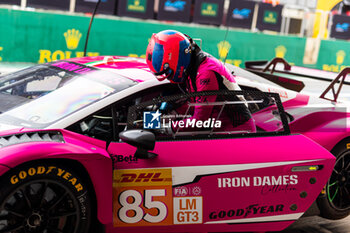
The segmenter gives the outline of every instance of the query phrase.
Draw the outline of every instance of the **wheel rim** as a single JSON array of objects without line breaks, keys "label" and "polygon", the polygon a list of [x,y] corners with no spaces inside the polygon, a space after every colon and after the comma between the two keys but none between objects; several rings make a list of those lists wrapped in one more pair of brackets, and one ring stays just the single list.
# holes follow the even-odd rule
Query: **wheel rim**
[{"label": "wheel rim", "polygon": [[61,183],[51,180],[35,180],[21,185],[18,187],[5,198],[0,207],[0,233],[6,232],[21,233],[34,233],[39,232],[46,233],[50,232],[57,233],[76,233],[81,220],[80,219],[79,204],[72,192]]},{"label": "wheel rim", "polygon": [[346,152],[338,157],[336,162],[331,176],[327,184],[327,194],[328,200],[332,207],[338,210],[346,210],[350,209],[350,156],[350,152]]}]

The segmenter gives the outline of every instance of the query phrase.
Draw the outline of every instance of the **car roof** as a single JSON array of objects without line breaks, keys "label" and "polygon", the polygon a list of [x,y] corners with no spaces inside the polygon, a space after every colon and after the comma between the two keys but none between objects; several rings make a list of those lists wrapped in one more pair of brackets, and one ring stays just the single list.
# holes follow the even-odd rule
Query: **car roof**
[{"label": "car roof", "polygon": [[78,63],[80,64],[110,71],[138,82],[143,82],[152,80],[156,79],[146,63],[145,59],[141,58],[137,58],[118,56],[96,56],[92,57],[72,58],[65,61]]}]

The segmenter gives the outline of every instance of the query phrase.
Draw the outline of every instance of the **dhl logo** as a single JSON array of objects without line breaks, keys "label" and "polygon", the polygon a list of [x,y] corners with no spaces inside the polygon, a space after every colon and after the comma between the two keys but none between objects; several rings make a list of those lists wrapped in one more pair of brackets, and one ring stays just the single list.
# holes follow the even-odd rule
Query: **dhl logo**
[{"label": "dhl logo", "polygon": [[129,170],[115,170],[114,173],[114,185],[117,186],[123,187],[128,186],[155,186],[172,185],[172,178],[171,169],[131,169]]}]

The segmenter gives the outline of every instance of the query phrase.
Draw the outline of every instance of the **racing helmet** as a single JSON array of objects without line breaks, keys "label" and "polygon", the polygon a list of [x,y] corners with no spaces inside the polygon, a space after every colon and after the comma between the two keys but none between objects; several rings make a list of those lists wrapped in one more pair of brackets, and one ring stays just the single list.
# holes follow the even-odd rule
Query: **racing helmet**
[{"label": "racing helmet", "polygon": [[161,81],[167,78],[169,80],[173,83],[180,83],[184,81],[187,76],[186,71],[190,63],[191,59],[191,43],[189,38],[183,34],[177,31],[173,30],[165,30],[153,35],[148,45],[146,53],[146,57],[147,63],[151,71],[156,75],[157,79]]}]

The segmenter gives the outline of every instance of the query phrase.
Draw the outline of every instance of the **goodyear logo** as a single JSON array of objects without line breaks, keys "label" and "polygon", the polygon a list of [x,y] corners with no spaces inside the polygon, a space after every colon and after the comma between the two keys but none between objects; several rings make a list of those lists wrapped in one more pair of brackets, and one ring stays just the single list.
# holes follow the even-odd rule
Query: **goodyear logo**
[{"label": "goodyear logo", "polygon": [[146,186],[161,186],[172,185],[172,176],[171,169],[130,169],[126,170],[114,170],[114,182],[116,187],[125,187]]}]

